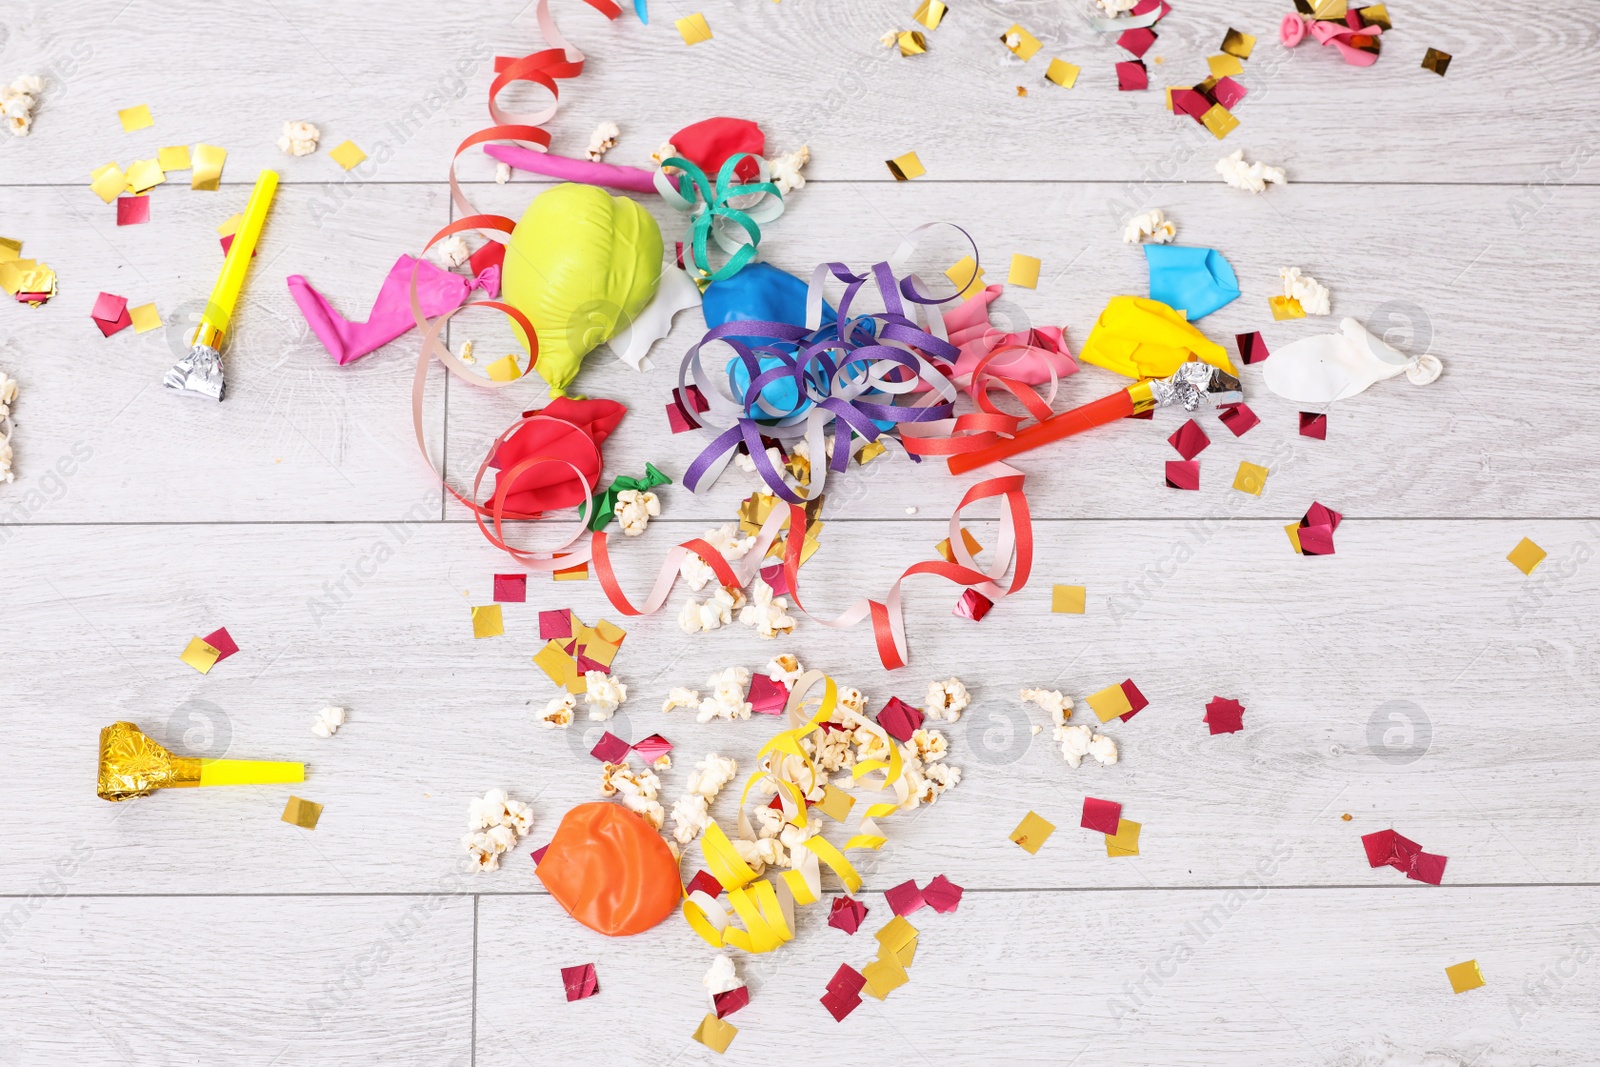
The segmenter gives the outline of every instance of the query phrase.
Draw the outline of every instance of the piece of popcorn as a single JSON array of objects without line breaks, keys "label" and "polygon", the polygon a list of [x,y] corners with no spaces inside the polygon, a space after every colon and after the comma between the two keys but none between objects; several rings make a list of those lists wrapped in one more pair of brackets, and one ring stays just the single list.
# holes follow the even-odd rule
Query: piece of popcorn
[{"label": "piece of popcorn", "polygon": [[1069,726],[1064,725],[1056,727],[1053,735],[1055,740],[1060,742],[1062,755],[1069,766],[1076,768],[1080,766],[1084,756],[1088,754],[1092,743],[1093,731],[1086,725]]},{"label": "piece of popcorn", "polygon": [[733,960],[725,954],[719,954],[713,957],[712,965],[701,981],[711,996],[743,987],[746,983],[738,977]]},{"label": "piece of popcorn", "polygon": [[801,171],[810,161],[809,147],[803,145],[793,151],[768,161],[770,178],[777,187],[782,195],[787,196],[794,190],[805,186],[805,179]]},{"label": "piece of popcorn", "polygon": [[[740,538],[735,524],[726,524],[721,527],[706,531],[701,538],[717,550],[729,562],[743,557],[754,546],[755,540],[754,536]],[[680,565],[680,574],[692,590],[698,591],[715,578],[715,572],[695,554],[691,553],[685,556]]]},{"label": "piece of popcorn", "polygon": [[784,866],[795,867],[805,850],[804,841],[820,832],[820,825],[813,820],[804,828],[787,823],[780,832],[779,840],[788,854],[782,862]]},{"label": "piece of popcorn", "polygon": [[665,752],[649,761],[650,765],[659,770],[666,770],[671,768],[672,764],[670,753]]},{"label": "piece of popcorn", "polygon": [[772,659],[765,667],[765,672],[771,681],[783,684],[786,689],[792,689],[800,677],[805,672],[797,657],[791,654],[783,654]]},{"label": "piece of popcorn", "polygon": [[943,681],[937,681],[930,683],[927,694],[926,705],[923,710],[926,716],[932,719],[953,722],[958,720],[962,711],[970,705],[970,694],[962,682],[953,676]]},{"label": "piece of popcorn", "polygon": [[540,714],[538,722],[544,727],[551,729],[568,727],[573,722],[576,705],[576,695],[567,693],[550,700]]},{"label": "piece of popcorn", "polygon": [[755,829],[758,838],[778,838],[787,822],[783,813],[766,805],[755,809],[756,822]]},{"label": "piece of popcorn", "polygon": [[859,690],[847,686],[837,688],[836,700],[840,706],[858,715],[865,715],[866,697]]},{"label": "piece of popcorn", "polygon": [[460,234],[453,234],[435,247],[435,254],[440,265],[448,269],[459,268],[470,261],[471,251],[464,237]]},{"label": "piece of popcorn", "polygon": [[8,376],[4,371],[0,371],[0,419],[10,418],[11,412],[11,405],[16,401],[19,390],[19,384],[17,380]]},{"label": "piece of popcorn", "polygon": [[496,851],[485,835],[473,833],[462,838],[462,842],[476,870],[483,872],[490,872],[498,869],[500,852]]},{"label": "piece of popcorn", "polygon": [[462,343],[457,357],[465,364],[472,365],[476,363],[473,353],[473,341],[467,340]]},{"label": "piece of popcorn", "polygon": [[[740,452],[735,454],[733,462],[736,468],[747,473],[756,474],[757,468],[755,461],[747,452]],[[765,449],[766,458],[772,467],[781,472],[785,467],[785,460],[781,451],[774,446],[770,446]]]},{"label": "piece of popcorn", "polygon": [[662,709],[664,714],[678,708],[697,708],[701,699],[697,691],[682,687],[675,687],[670,690]]},{"label": "piece of popcorn", "polygon": [[331,738],[346,721],[346,711],[342,707],[328,706],[320,710],[311,728],[313,735],[325,738]]},{"label": "piece of popcorn", "polygon": [[926,783],[922,799],[923,803],[932,804],[937,798],[960,782],[962,773],[960,768],[941,762],[927,765],[922,770]]},{"label": "piece of popcorn", "polygon": [[881,35],[878,41],[880,47],[892,47],[896,45],[898,38],[898,31],[890,30]]},{"label": "piece of popcorn", "polygon": [[660,505],[658,497],[652,492],[643,492],[636,490],[624,490],[619,492],[615,502],[615,512],[625,536],[634,537],[641,535],[647,526],[649,519],[660,515]]},{"label": "piece of popcorn", "polygon": [[500,825],[505,814],[508,797],[503,789],[495,788],[488,791],[483,798],[475,798],[469,803],[468,829],[474,831]]},{"label": "piece of popcorn", "polygon": [[1310,276],[1302,274],[1298,267],[1280,268],[1280,277],[1283,287],[1283,295],[1297,300],[1307,315],[1328,315],[1331,311],[1329,290]]},{"label": "piece of popcorn", "polygon": [[737,772],[737,764],[734,759],[710,753],[691,772],[687,785],[688,793],[714,799],[718,792],[730,782]]},{"label": "piece of popcorn", "polygon": [[788,600],[782,597],[774,597],[771,587],[761,577],[756,577],[752,592],[752,602],[740,611],[739,620],[742,624],[754,626],[760,637],[771,639],[781,633],[785,634],[792,633],[797,621],[787,614]]},{"label": "piece of popcorn", "polygon": [[587,671],[585,675],[585,699],[589,720],[594,721],[602,721],[609,720],[626,697],[626,686],[611,676],[599,671]]},{"label": "piece of popcorn", "polygon": [[609,121],[603,121],[591,135],[587,151],[588,159],[595,162],[601,161],[607,151],[616,146],[620,131],[616,123]]},{"label": "piece of popcorn", "polygon": [[671,814],[674,823],[673,836],[675,840],[683,844],[688,844],[704,831],[710,820],[709,813],[709,801],[707,797],[691,793],[680,797],[673,806]]},{"label": "piece of popcorn", "polygon": [[735,610],[743,606],[745,599],[743,590],[736,587],[721,587],[704,602],[698,602],[691,598],[680,613],[679,626],[687,633],[708,632],[732,623]]},{"label": "piece of popcorn", "polygon": [[775,839],[762,839],[754,842],[736,838],[731,841],[735,850],[743,861],[753,869],[757,875],[763,872],[766,866],[777,866],[786,865],[787,857],[781,843]]},{"label": "piece of popcorn", "polygon": [[1039,689],[1022,689],[1020,698],[1023,703],[1033,703],[1050,713],[1055,724],[1062,725],[1071,717],[1072,700],[1058,691]]},{"label": "piece of popcorn", "polygon": [[947,753],[948,743],[944,734],[938,730],[916,729],[907,745],[914,753],[917,759],[926,763],[943,759]]},{"label": "piece of popcorn", "polygon": [[1124,243],[1139,244],[1145,240],[1161,244],[1170,243],[1175,237],[1176,231],[1175,224],[1166,219],[1161,209],[1157,208],[1131,219],[1123,233]]},{"label": "piece of popcorn", "polygon": [[1132,9],[1137,4],[1138,0],[1095,0],[1099,7],[1108,15],[1114,17]]},{"label": "piece of popcorn", "polygon": [[491,844],[495,853],[504,853],[515,847],[518,836],[513,828],[507,825],[501,825],[490,828],[482,834],[482,838]]},{"label": "piece of popcorn", "polygon": [[505,184],[509,182],[512,173],[512,169],[510,165],[504,162],[497,162],[495,173],[495,180],[497,184]]},{"label": "piece of popcorn", "polygon": [[864,762],[887,759],[889,754],[891,742],[882,731],[863,726],[854,731],[853,738],[856,748],[856,762]]},{"label": "piece of popcorn", "polygon": [[650,158],[657,168],[669,173],[677,173],[679,168],[663,166],[666,160],[677,156],[677,149],[669,142],[665,142],[652,153]]},{"label": "piece of popcorn", "polygon": [[15,136],[28,136],[33,119],[32,114],[45,85],[44,78],[34,75],[18,77],[8,86],[0,86],[0,114],[5,117],[8,129]]},{"label": "piece of popcorn", "polygon": [[696,720],[703,723],[720,718],[729,720],[748,719],[753,711],[753,705],[744,699],[751,676],[747,669],[740,667],[731,667],[710,677],[707,684],[711,689],[711,696],[701,701]]},{"label": "piece of popcorn", "polygon": [[854,766],[855,760],[851,747],[852,735],[848,730],[829,730],[810,733],[801,739],[802,748],[811,756],[821,770],[831,772]]},{"label": "piece of popcorn", "polygon": [[1286,184],[1285,172],[1280,168],[1268,166],[1260,162],[1246,164],[1243,160],[1243,150],[1241,149],[1217,161],[1215,170],[1230,186],[1255,193],[1263,193],[1268,183]]},{"label": "piece of popcorn", "polygon": [[658,800],[652,799],[635,797],[629,794],[621,794],[620,798],[624,806],[641,815],[655,830],[660,831],[663,827],[665,819],[665,810]]},{"label": "piece of popcorn", "polygon": [[1115,764],[1118,760],[1118,751],[1114,740],[1105,735],[1095,734],[1091,740],[1087,753],[1103,766],[1109,766]]},{"label": "piece of popcorn", "polygon": [[306,156],[316,151],[320,137],[320,130],[310,122],[302,121],[288,121],[283,124],[281,136],[277,139],[277,146],[280,151],[293,156]]}]

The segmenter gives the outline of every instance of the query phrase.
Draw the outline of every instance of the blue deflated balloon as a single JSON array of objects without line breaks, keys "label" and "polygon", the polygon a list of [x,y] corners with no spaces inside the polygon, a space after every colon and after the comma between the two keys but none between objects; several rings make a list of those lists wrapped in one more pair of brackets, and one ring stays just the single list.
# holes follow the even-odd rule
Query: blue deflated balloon
[{"label": "blue deflated balloon", "polygon": [[1234,270],[1223,255],[1215,249],[1154,244],[1144,244],[1149,272],[1149,296],[1175,309],[1184,311],[1191,322],[1208,315],[1241,296]]}]

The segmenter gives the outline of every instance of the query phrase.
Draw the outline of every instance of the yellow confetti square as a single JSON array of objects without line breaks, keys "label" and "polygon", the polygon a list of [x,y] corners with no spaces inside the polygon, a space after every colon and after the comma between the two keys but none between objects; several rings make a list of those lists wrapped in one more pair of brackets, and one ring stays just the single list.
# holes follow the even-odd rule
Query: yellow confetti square
[{"label": "yellow confetti square", "polygon": [[[913,963],[918,943],[917,939],[913,938],[893,954],[894,958],[898,961],[902,968],[909,968]],[[880,959],[883,956],[880,951]]]},{"label": "yellow confetti square", "polygon": [[227,154],[226,150],[217,146],[199,144],[194,147],[192,154],[191,185],[192,190],[215,191],[219,188],[221,175]]},{"label": "yellow confetti square", "polygon": [[1202,122],[1213,134],[1216,139],[1221,140],[1238,127],[1239,121],[1228,109],[1219,104],[1213,104],[1202,117]]},{"label": "yellow confetti square", "polygon": [[504,382],[515,381],[523,375],[514,355],[509,354],[484,368],[490,380]]},{"label": "yellow confetti square", "polygon": [[242,213],[236,213],[223,221],[215,230],[220,236],[225,237],[235,234],[242,223],[243,217]]},{"label": "yellow confetti square", "polygon": [[1233,488],[1258,497],[1262,495],[1269,472],[1267,468],[1242,460],[1233,483]]},{"label": "yellow confetti square", "polygon": [[1132,706],[1123,687],[1119,683],[1087,696],[1086,701],[1103,724],[1132,710]]},{"label": "yellow confetti square", "polygon": [[282,816],[282,821],[310,830],[315,829],[323,809],[323,805],[290,795]]},{"label": "yellow confetti square", "polygon": [[845,791],[831,784],[826,786],[823,799],[815,806],[835,821],[844,822],[855,802],[855,798]]},{"label": "yellow confetti square", "polygon": [[675,24],[686,45],[690,46],[712,40],[713,34],[703,14],[695,13],[686,17],[678,19]]},{"label": "yellow confetti square", "polygon": [[1072,88],[1080,72],[1080,67],[1058,58],[1052,58],[1045,75],[1047,80],[1064,88]]},{"label": "yellow confetti square", "polygon": [[912,180],[926,173],[925,169],[914,150],[885,162],[895,179],[901,181]]},{"label": "yellow confetti square", "polygon": [[927,51],[927,40],[921,31],[903,31],[898,34],[896,39],[901,55],[907,57],[922,54]]},{"label": "yellow confetti square", "polygon": [[1045,842],[1054,832],[1055,826],[1030,810],[1010,836],[1010,840],[1031,854],[1036,854]]},{"label": "yellow confetti square", "polygon": [[1393,29],[1385,4],[1377,4],[1358,9],[1360,15],[1365,23],[1369,25],[1377,25],[1386,31]]},{"label": "yellow confetti square", "polygon": [[595,633],[604,641],[618,646],[626,636],[626,631],[605,619],[600,619],[593,628]]},{"label": "yellow confetti square", "polygon": [[541,668],[551,681],[559,687],[566,688],[576,675],[576,667],[574,659],[564,651],[561,643],[551,639],[541,650],[532,657],[532,662]]},{"label": "yellow confetti square", "polygon": [[880,1000],[885,999],[889,993],[908,982],[910,976],[898,960],[892,955],[886,958],[881,957],[862,968],[861,973],[866,982],[863,991]]},{"label": "yellow confetti square", "polygon": [[91,175],[91,188],[105,203],[110,204],[126,190],[126,176],[119,166],[114,162],[96,169]]},{"label": "yellow confetti square", "polygon": [[502,606],[497,603],[489,605],[472,607],[471,613],[474,637],[478,639],[504,635]]},{"label": "yellow confetti square", "polygon": [[1269,298],[1269,306],[1276,321],[1305,318],[1305,313],[1301,304],[1296,298],[1284,296],[1274,296]]},{"label": "yellow confetti square", "polygon": [[1025,61],[1030,60],[1042,47],[1041,42],[1018,24],[1013,24],[1000,38],[1003,44],[1011,51]]},{"label": "yellow confetti square", "polygon": [[218,649],[198,637],[194,637],[187,646],[181,657],[182,661],[201,673],[206,674],[215,664],[221,653]]},{"label": "yellow confetti square", "polygon": [[1119,819],[1117,835],[1105,835],[1105,844],[1108,857],[1123,856],[1139,856],[1138,844],[1141,824],[1123,819]]},{"label": "yellow confetti square", "polygon": [[1285,529],[1294,550],[1297,554],[1303,554],[1298,535],[1299,524],[1296,521],[1287,525]]},{"label": "yellow confetti square", "polygon": [[1476,960],[1469,960],[1446,968],[1446,973],[1454,993],[1459,994],[1466,991],[1484,986],[1486,984]]},{"label": "yellow confetti square", "polygon": [[1208,57],[1207,62],[1212,76],[1218,78],[1229,77],[1243,73],[1243,67],[1239,58],[1231,54],[1224,53]]},{"label": "yellow confetti square", "polygon": [[163,324],[155,304],[150,303],[129,309],[130,319],[137,335],[160,328]]},{"label": "yellow confetti square", "polygon": [[948,9],[947,5],[939,0],[923,0],[913,15],[914,20],[931,30],[937,29]]},{"label": "yellow confetti square", "polygon": [[959,296],[962,301],[968,299],[974,294],[982,291],[985,287],[983,273],[978,264],[971,256],[964,256],[945,271],[946,276],[956,287],[962,287]]},{"label": "yellow confetti square", "polygon": [[177,171],[190,169],[191,163],[189,148],[185,145],[159,148],[157,160],[163,171]]},{"label": "yellow confetti square", "polygon": [[23,247],[21,241],[7,238],[0,237],[0,262],[6,262],[13,261],[19,258]]},{"label": "yellow confetti square", "polygon": [[130,108],[119,110],[117,114],[120,122],[125,132],[132,132],[153,126],[154,120],[147,105],[142,104]]},{"label": "yellow confetti square", "polygon": [[1220,50],[1228,55],[1242,59],[1248,59],[1256,42],[1256,37],[1230,28],[1226,32]]},{"label": "yellow confetti square", "polygon": [[329,152],[329,156],[345,170],[349,171],[368,158],[365,152],[350,140],[346,140]]},{"label": "yellow confetti square", "polygon": [[589,576],[589,570],[587,562],[572,567],[554,571],[552,575],[554,581],[580,581],[587,580]]},{"label": "yellow confetti square", "polygon": [[1531,575],[1534,570],[1547,557],[1547,552],[1531,540],[1525,537],[1517,545],[1506,558],[1526,575]]},{"label": "yellow confetti square", "polygon": [[880,946],[879,957],[883,959],[884,953],[896,953],[906,944],[916,939],[920,931],[902,916],[895,916],[874,935]]},{"label": "yellow confetti square", "polygon": [[1086,587],[1079,585],[1058,585],[1052,586],[1052,600],[1051,609],[1052,613],[1084,614],[1086,609]]},{"label": "yellow confetti square", "polygon": [[692,1036],[698,1042],[720,1054],[725,1053],[739,1030],[731,1024],[717,1017],[715,1012],[707,1013]]},{"label": "yellow confetti square", "polygon": [[128,191],[138,194],[166,181],[166,177],[157,160],[136,160],[126,172],[126,182]]},{"label": "yellow confetti square", "polygon": [[1008,284],[1034,289],[1037,285],[1042,261],[1036,258],[1015,252],[1012,257],[1008,277]]},{"label": "yellow confetti square", "polygon": [[[961,531],[962,541],[969,554],[975,556],[982,551],[982,547],[972,534],[964,528]],[[937,553],[948,562],[953,563],[957,562],[949,539],[948,538],[935,545]]]}]

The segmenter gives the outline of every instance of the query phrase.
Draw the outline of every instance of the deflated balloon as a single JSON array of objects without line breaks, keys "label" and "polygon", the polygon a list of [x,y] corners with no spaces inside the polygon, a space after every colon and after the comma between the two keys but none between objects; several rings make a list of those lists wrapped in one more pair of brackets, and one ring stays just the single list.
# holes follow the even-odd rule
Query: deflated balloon
[{"label": "deflated balloon", "polygon": [[607,936],[631,935],[651,928],[675,911],[683,892],[678,865],[663,839],[641,816],[617,804],[601,801],[579,805],[566,814],[534,872],[557,902],[582,924]]},{"label": "deflated balloon", "polygon": [[1208,339],[1179,312],[1159,301],[1129,296],[1115,296],[1109,301],[1078,354],[1079,359],[1131,378],[1169,377],[1185,362],[1197,359],[1232,374],[1237,373],[1222,347]]},{"label": "deflated balloon", "polygon": [[[534,367],[550,386],[551,397],[561,397],[576,374],[584,355],[628,326],[656,293],[662,269],[663,240],[657,223],[637,202],[591,186],[564,182],[537,196],[513,231],[505,259],[502,282],[504,299],[522,311],[535,327],[538,349]],[[530,347],[519,326],[512,324],[525,348]]]}]

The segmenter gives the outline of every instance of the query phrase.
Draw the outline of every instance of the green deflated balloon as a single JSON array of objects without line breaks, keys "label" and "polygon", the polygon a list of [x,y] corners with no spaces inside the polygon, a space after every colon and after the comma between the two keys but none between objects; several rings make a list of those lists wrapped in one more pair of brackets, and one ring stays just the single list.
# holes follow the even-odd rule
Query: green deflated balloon
[{"label": "green deflated balloon", "polygon": [[[585,184],[563,183],[537,195],[514,230],[505,256],[502,279],[503,298],[524,313],[534,325],[539,347],[534,367],[548,383],[552,397],[564,396],[586,353],[627,327],[656,294],[662,268],[663,240],[657,223],[637,202]],[[520,341],[529,347],[520,327],[513,323]]]}]

